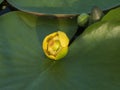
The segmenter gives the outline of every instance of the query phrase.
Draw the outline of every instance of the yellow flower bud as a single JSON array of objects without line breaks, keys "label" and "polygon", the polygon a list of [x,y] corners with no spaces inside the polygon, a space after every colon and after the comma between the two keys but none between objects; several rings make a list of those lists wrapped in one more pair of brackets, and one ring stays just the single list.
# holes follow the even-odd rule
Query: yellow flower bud
[{"label": "yellow flower bud", "polygon": [[48,37],[47,35],[43,41],[43,50],[46,56],[51,59],[56,60],[58,60],[64,57],[64,55],[65,57],[68,52],[68,49],[69,39],[65,33],[61,31],[57,31],[59,32],[55,32],[51,34],[48,35]]}]

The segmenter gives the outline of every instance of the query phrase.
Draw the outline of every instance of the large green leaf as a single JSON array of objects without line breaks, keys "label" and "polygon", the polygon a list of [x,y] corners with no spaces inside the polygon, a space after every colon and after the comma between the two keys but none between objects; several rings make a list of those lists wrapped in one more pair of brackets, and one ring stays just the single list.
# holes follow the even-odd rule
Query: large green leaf
[{"label": "large green leaf", "polygon": [[105,2],[101,0],[87,0],[86,2],[83,0],[8,0],[9,3],[18,8],[21,10],[29,12],[35,12],[39,13],[52,14],[79,14],[85,12],[89,12],[93,6],[97,6],[101,8],[102,9],[107,9],[113,7],[117,5],[119,5],[120,0],[106,0]]},{"label": "large green leaf", "polygon": [[[45,79],[47,76],[49,77],[48,71],[53,63],[51,60],[47,59],[42,50],[41,43],[42,45],[42,40],[43,40],[45,36],[53,32],[60,30],[66,32],[70,39],[76,31],[77,27],[76,19],[64,18],[59,19],[55,17],[40,17],[20,12],[12,12],[14,13],[9,13],[5,15],[0,17],[0,74],[0,89],[3,90],[18,90],[30,88],[34,87],[34,83],[35,83],[39,84],[39,80],[41,81]],[[42,88],[41,86],[43,85],[40,85],[41,89]]]},{"label": "large green leaf", "polygon": [[102,21],[106,21],[111,20],[112,21],[119,20],[120,22],[119,16],[120,18],[120,6],[119,8],[112,10],[106,15],[104,17],[102,20]]},{"label": "large green leaf", "polygon": [[83,34],[79,37],[70,45],[68,55],[64,59],[57,61],[53,61],[48,59],[44,54],[41,47],[43,38],[48,34],[55,31],[60,30],[65,31],[71,39],[76,28],[76,19],[63,18],[59,19],[54,17],[40,17],[20,12],[12,12],[0,17],[0,74],[0,90],[120,90],[120,55],[119,57],[120,50],[120,24],[119,20],[109,21],[102,21],[94,24],[87,28]]},{"label": "large green leaf", "polygon": [[[119,55],[120,51],[120,23],[119,21],[117,22],[100,22],[95,24],[91,26],[83,33],[81,37],[80,37],[74,42],[70,48],[70,52],[68,57],[69,59],[65,62],[71,62],[67,65],[69,65],[70,73],[68,74],[71,74],[71,78],[74,77],[75,83],[76,85],[77,83],[77,90],[115,90],[113,89],[118,90],[120,89],[119,82],[120,84],[120,59]],[[71,57],[75,56],[74,57],[74,58]],[[71,85],[74,86],[74,85],[75,84]],[[67,66],[66,67],[67,69]]]}]

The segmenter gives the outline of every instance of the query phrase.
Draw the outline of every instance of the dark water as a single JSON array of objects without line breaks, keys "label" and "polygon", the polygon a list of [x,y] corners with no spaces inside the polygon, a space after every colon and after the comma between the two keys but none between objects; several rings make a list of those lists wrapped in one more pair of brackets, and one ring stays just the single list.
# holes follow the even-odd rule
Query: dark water
[{"label": "dark water", "polygon": [[17,9],[11,5],[5,0],[2,1],[4,2],[0,3],[0,15],[2,15],[9,12],[19,10]]}]

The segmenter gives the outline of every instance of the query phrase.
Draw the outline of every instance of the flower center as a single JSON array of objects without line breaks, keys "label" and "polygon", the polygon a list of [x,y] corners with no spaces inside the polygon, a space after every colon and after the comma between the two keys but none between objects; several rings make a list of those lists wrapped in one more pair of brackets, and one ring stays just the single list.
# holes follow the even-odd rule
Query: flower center
[{"label": "flower center", "polygon": [[58,38],[58,36],[56,36],[52,38],[48,41],[48,50],[49,54],[54,55],[56,55],[59,50],[61,46],[60,42]]}]

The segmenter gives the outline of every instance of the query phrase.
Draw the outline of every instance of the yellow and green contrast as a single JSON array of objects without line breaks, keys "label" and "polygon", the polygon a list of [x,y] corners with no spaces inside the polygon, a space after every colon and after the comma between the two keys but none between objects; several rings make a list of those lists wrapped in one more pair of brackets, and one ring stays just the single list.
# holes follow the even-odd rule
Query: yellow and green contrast
[{"label": "yellow and green contrast", "polygon": [[65,33],[61,31],[57,31],[57,32],[52,33],[45,37],[45,39],[43,41],[43,50],[46,56],[51,59],[56,60],[58,60],[66,56],[68,52],[68,49],[69,39]]}]

